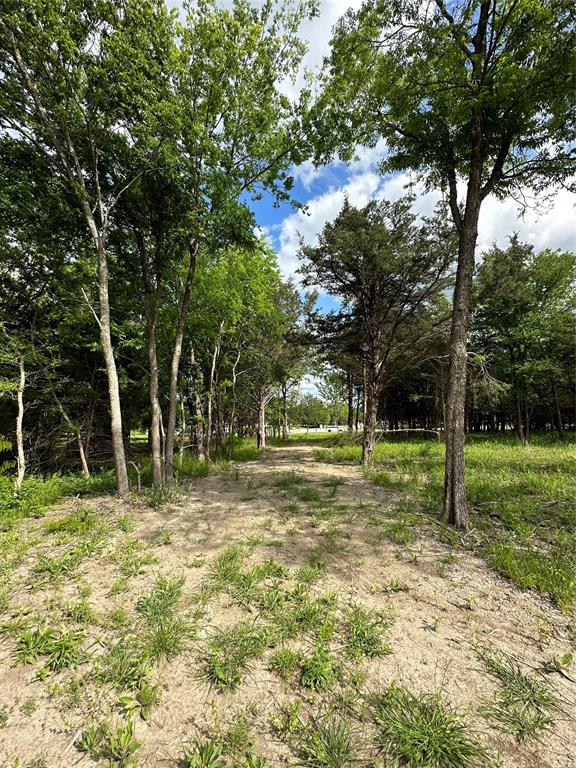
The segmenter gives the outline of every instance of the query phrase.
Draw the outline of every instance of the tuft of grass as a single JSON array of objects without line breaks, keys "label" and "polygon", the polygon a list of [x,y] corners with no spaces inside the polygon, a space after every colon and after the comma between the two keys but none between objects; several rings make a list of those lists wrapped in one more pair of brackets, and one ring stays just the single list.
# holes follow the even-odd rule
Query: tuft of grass
[{"label": "tuft of grass", "polygon": [[386,584],[382,587],[383,594],[393,594],[399,592],[409,592],[410,588],[408,584],[405,581],[397,579],[392,579]]},{"label": "tuft of grass", "polygon": [[113,727],[106,722],[85,729],[76,743],[77,750],[85,752],[95,761],[106,760],[110,766],[117,768],[128,768],[135,765],[135,753],[140,743],[134,736],[134,721],[130,720]]},{"label": "tuft of grass", "polygon": [[277,673],[283,680],[288,681],[294,674],[297,668],[299,661],[299,654],[291,648],[285,647],[281,647],[273,653],[269,660],[268,667],[269,670]]},{"label": "tuft of grass", "polygon": [[42,625],[35,628],[23,630],[18,639],[14,652],[14,657],[22,664],[33,664],[41,657],[45,657],[43,669],[53,672],[57,672],[63,669],[75,666],[86,658],[86,654],[82,651],[82,646],[85,635],[80,631],[59,632],[48,626]]},{"label": "tuft of grass", "polygon": [[157,580],[151,592],[147,595],[143,596],[138,599],[136,609],[143,616],[151,623],[157,623],[173,615],[174,610],[180,599],[184,582],[184,576],[173,579],[160,575]]},{"label": "tuft of grass", "polygon": [[321,718],[315,719],[307,728],[302,742],[301,751],[304,764],[310,768],[346,768],[354,764],[358,758],[358,746],[352,735],[349,720],[333,713]]},{"label": "tuft of grass", "polygon": [[265,630],[254,625],[242,622],[228,629],[219,629],[214,632],[208,641],[207,646],[200,658],[202,675],[207,682],[218,690],[224,690],[233,691],[240,685],[252,662],[261,656],[267,644],[267,635]]},{"label": "tuft of grass", "polygon": [[320,643],[316,647],[311,655],[302,658],[301,665],[301,673],[300,682],[303,687],[308,688],[314,691],[324,690],[333,686],[337,679],[337,675],[339,668],[337,662],[327,649],[324,644]]},{"label": "tuft of grass", "polygon": [[141,572],[146,565],[155,564],[158,559],[154,554],[149,551],[145,544],[137,539],[127,539],[120,542],[110,557],[111,562],[119,567],[121,572],[124,577],[129,577],[134,576]]},{"label": "tuft of grass", "polygon": [[108,649],[101,658],[95,674],[96,679],[102,682],[112,684],[118,691],[138,691],[146,681],[151,671],[151,663],[143,649],[140,637],[132,633],[127,633]]},{"label": "tuft of grass", "polygon": [[181,763],[182,768],[226,768],[226,764],[222,757],[222,748],[212,740],[208,740],[203,742],[197,741],[191,751],[186,751],[183,756]]},{"label": "tuft of grass", "polygon": [[489,649],[479,645],[476,650],[488,672],[499,680],[501,685],[496,694],[494,702],[484,706],[483,713],[494,722],[499,729],[514,735],[519,742],[538,737],[540,731],[552,723],[554,713],[559,707],[559,703],[548,685],[543,680],[524,674],[516,661],[507,654]]},{"label": "tuft of grass", "polygon": [[358,659],[364,656],[371,658],[380,657],[392,652],[390,646],[384,642],[384,635],[388,625],[383,616],[373,610],[369,610],[358,604],[353,603],[344,610],[344,647],[346,655],[352,659]]},{"label": "tuft of grass", "polygon": [[408,765],[412,768],[485,768],[495,762],[474,733],[469,729],[460,715],[447,707],[437,694],[417,697],[401,687],[392,685],[383,693],[372,697],[378,745],[383,754],[403,765]]}]

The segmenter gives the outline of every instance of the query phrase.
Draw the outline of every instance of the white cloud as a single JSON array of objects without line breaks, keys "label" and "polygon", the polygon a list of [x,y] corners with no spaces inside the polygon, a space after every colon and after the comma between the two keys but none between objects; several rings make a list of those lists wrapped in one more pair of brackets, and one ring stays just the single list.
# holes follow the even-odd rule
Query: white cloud
[{"label": "white cloud", "polygon": [[[371,198],[395,200],[407,193],[406,186],[410,179],[409,174],[405,173],[384,177],[376,171],[377,153],[373,153],[363,166],[351,165],[349,170],[350,178],[344,183],[310,199],[307,204],[308,213],[299,212],[288,215],[275,229],[281,270],[286,276],[293,276],[298,266],[297,253],[301,236],[305,244],[313,244],[325,223],[334,219],[340,210],[347,194],[352,205],[365,206]],[[485,200],[481,209],[477,247],[477,256],[494,244],[505,246],[510,236],[516,231],[522,240],[534,245],[537,251],[545,248],[569,250],[576,250],[576,196],[564,189],[559,191],[549,204],[536,207],[537,198],[527,190],[524,197],[532,205],[521,215],[518,202],[511,198],[501,200],[491,197]],[[413,189],[417,196],[414,205],[415,212],[421,216],[431,215],[441,194],[436,191],[424,192],[421,184],[416,184]],[[356,172],[360,167],[366,167],[363,172]]]}]

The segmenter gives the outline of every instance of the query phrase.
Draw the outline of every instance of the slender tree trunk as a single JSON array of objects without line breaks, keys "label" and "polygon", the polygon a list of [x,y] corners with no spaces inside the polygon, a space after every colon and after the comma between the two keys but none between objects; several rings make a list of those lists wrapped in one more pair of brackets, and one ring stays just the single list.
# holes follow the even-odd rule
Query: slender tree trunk
[{"label": "slender tree trunk", "polygon": [[190,304],[191,288],[196,267],[198,247],[196,241],[190,241],[189,246],[189,264],[185,280],[184,289],[178,321],[170,371],[170,394],[168,420],[165,449],[165,480],[170,483],[173,479],[173,460],[178,392],[178,378],[184,332]]},{"label": "slender tree trunk", "polygon": [[163,483],[162,460],[161,433],[160,429],[161,413],[159,398],[159,371],[157,355],[156,333],[157,313],[157,306],[156,301],[146,297],[144,305],[147,327],[147,348],[149,368],[149,398],[151,419],[150,430],[150,442],[152,466],[152,478],[154,487],[158,489]]},{"label": "slender tree trunk", "polygon": [[564,433],[564,422],[559,402],[556,384],[553,381],[552,386],[552,391],[554,403],[554,407],[556,419],[556,426],[560,437],[562,437]]},{"label": "slender tree trunk", "polygon": [[237,367],[239,363],[241,355],[241,351],[238,351],[236,359],[232,367],[232,402],[229,423],[229,441],[232,442],[234,434],[234,426],[236,414],[236,394],[237,372]]},{"label": "slender tree trunk", "polygon": [[186,410],[184,398],[182,396],[181,403],[181,428],[179,444],[179,458],[181,463],[183,458],[184,452],[185,441],[186,425]]},{"label": "slender tree trunk", "polygon": [[365,384],[364,389],[365,393],[364,406],[364,422],[362,452],[362,462],[365,466],[370,463],[373,455],[375,440],[375,435],[378,405],[378,398],[374,372],[372,365],[367,365],[365,369]]},{"label": "slender tree trunk", "polygon": [[287,385],[285,382],[282,386],[282,440],[289,440],[289,427],[288,423],[287,402]]},{"label": "slender tree trunk", "polygon": [[120,496],[125,496],[130,491],[124,446],[119,381],[112,343],[108,283],[108,266],[106,250],[100,237],[98,237],[98,274],[100,338],[107,374],[111,424],[112,445],[117,481],[117,491]]},{"label": "slender tree trunk", "polygon": [[258,401],[258,415],[257,438],[257,449],[266,448],[266,398],[263,394]]},{"label": "slender tree trunk", "polygon": [[446,445],[444,503],[444,514],[446,521],[463,530],[468,529],[468,515],[465,492],[465,462],[464,458],[467,357],[467,339],[471,289],[474,268],[478,221],[480,206],[479,194],[469,185],[468,198],[459,238],[458,264],[454,294],[450,345],[445,431]]},{"label": "slender tree trunk", "polygon": [[193,346],[190,346],[191,381],[193,390],[192,395],[194,410],[197,456],[198,460],[202,462],[206,461],[204,426],[204,420],[200,393],[201,377],[196,364]]},{"label": "slender tree trunk", "polygon": [[20,492],[26,469],[23,436],[24,402],[24,395],[26,380],[26,375],[24,357],[19,357],[19,383],[17,391],[17,408],[16,431],[17,463],[17,473],[15,483],[15,493]]}]

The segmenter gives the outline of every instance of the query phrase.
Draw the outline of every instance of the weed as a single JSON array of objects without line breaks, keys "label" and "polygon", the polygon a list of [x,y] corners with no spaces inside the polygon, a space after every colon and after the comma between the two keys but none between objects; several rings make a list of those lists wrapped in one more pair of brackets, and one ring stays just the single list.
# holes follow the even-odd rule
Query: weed
[{"label": "weed", "polygon": [[327,569],[325,563],[317,563],[317,565],[303,566],[299,568],[296,574],[296,579],[300,582],[304,584],[310,585],[314,584],[322,578],[325,574]]},{"label": "weed", "polygon": [[118,690],[136,691],[140,689],[150,673],[150,662],[143,650],[140,638],[133,634],[127,634],[112,646],[102,657],[98,668],[95,673],[98,680],[111,684]]},{"label": "weed", "polygon": [[183,617],[169,616],[151,625],[146,631],[144,639],[146,652],[153,661],[172,658],[182,652],[193,635],[193,626]]},{"label": "weed", "polygon": [[135,764],[134,754],[140,743],[134,736],[134,722],[130,720],[113,728],[106,722],[96,726],[92,726],[84,730],[76,744],[78,751],[87,752],[93,760],[107,760],[110,765],[119,768],[128,768]]},{"label": "weed", "polygon": [[373,696],[374,718],[378,731],[378,745],[385,755],[412,768],[485,768],[494,762],[475,734],[471,733],[459,714],[448,708],[437,694],[419,697],[414,696],[405,689],[391,685],[384,694]]},{"label": "weed", "polygon": [[239,756],[245,754],[252,746],[252,739],[250,731],[250,714],[246,711],[240,711],[235,714],[229,726],[222,737],[222,752],[233,757],[235,763]]},{"label": "weed", "polygon": [[357,760],[358,746],[353,738],[348,720],[331,713],[323,718],[314,719],[313,723],[309,726],[304,736],[301,749],[305,764],[311,768],[346,768],[351,765]]},{"label": "weed", "polygon": [[147,550],[146,546],[140,541],[136,539],[127,539],[118,544],[117,548],[110,558],[112,563],[118,565],[124,577],[128,577],[136,575],[142,571],[143,567],[157,562],[157,557]]},{"label": "weed", "polygon": [[311,655],[303,658],[301,664],[301,675],[300,682],[303,687],[308,688],[314,691],[323,690],[329,688],[336,682],[338,667],[335,660],[330,654],[323,644],[319,644],[314,650]]},{"label": "weed", "polygon": [[273,732],[282,737],[291,736],[303,730],[303,725],[300,716],[300,712],[302,704],[301,700],[297,699],[293,701],[287,701],[282,704],[277,713],[272,716],[270,723]]},{"label": "weed", "polygon": [[391,652],[391,647],[384,642],[384,634],[388,626],[382,615],[356,604],[352,604],[344,610],[344,626],[345,648],[346,655],[352,659],[358,659],[364,656],[371,658],[379,657]]},{"label": "weed", "polygon": [[402,580],[396,579],[392,579],[386,584],[382,588],[383,594],[391,594],[399,592],[407,592],[411,589],[408,584]]},{"label": "weed", "polygon": [[0,707],[0,728],[4,728],[7,724],[9,720],[9,710],[7,706],[4,706]]},{"label": "weed", "polygon": [[201,655],[202,675],[209,684],[219,690],[235,690],[242,680],[252,661],[262,655],[267,643],[266,632],[248,623],[240,623],[229,629],[220,629],[215,631],[209,640],[205,652]]},{"label": "weed", "polygon": [[60,533],[67,533],[82,536],[93,535],[95,531],[102,527],[102,522],[97,513],[93,510],[88,508],[78,510],[67,516],[54,520],[48,521],[44,526],[44,531],[49,534]]},{"label": "weed", "polygon": [[181,763],[182,768],[226,768],[226,764],[221,756],[222,752],[221,748],[213,740],[202,742],[197,741],[192,751],[184,753]]},{"label": "weed", "polygon": [[158,703],[160,699],[160,687],[157,685],[152,685],[144,680],[134,695],[122,695],[119,700],[123,709],[128,715],[139,714],[143,720],[148,720],[152,707]]},{"label": "weed", "polygon": [[156,623],[172,615],[181,595],[184,578],[172,579],[163,576],[159,576],[152,590],[149,594],[139,598],[137,604],[137,611],[147,619],[151,623]]},{"label": "weed", "polygon": [[37,701],[35,697],[28,697],[23,703],[20,708],[20,710],[24,715],[30,716],[37,710],[38,706]]},{"label": "weed", "polygon": [[299,654],[295,651],[287,647],[283,647],[274,652],[269,661],[268,669],[276,673],[285,681],[289,680],[295,672],[299,661]]},{"label": "weed", "polygon": [[500,681],[501,686],[496,694],[494,702],[485,706],[483,710],[485,715],[493,720],[498,728],[515,736],[519,742],[536,737],[541,730],[553,722],[553,713],[560,705],[549,687],[544,681],[525,675],[512,657],[502,652],[491,650],[483,646],[479,646],[475,649],[486,667],[487,671]]}]

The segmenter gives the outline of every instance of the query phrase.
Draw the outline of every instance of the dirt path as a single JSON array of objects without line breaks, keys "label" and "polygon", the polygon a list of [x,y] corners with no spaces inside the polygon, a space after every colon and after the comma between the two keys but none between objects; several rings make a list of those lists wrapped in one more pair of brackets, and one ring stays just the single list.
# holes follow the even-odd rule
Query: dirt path
[{"label": "dirt path", "polygon": [[[133,615],[137,597],[149,591],[159,573],[184,577],[186,599],[193,603],[201,585],[210,578],[216,557],[232,542],[248,542],[250,563],[272,559],[289,568],[292,579],[301,567],[317,566],[322,577],[310,588],[317,595],[334,592],[340,606],[354,601],[390,617],[387,639],[393,653],[362,663],[361,691],[378,691],[395,681],[415,694],[440,692],[449,705],[466,712],[467,720],[507,768],[576,768],[575,684],[556,674],[546,676],[563,704],[552,725],[541,732],[540,740],[519,744],[480,714],[485,703],[493,701],[499,682],[487,673],[473,646],[480,643],[511,655],[533,676],[546,660],[570,650],[570,628],[566,617],[539,596],[518,590],[489,570],[484,562],[465,551],[445,545],[407,498],[369,483],[357,467],[317,463],[311,446],[267,449],[262,460],[238,464],[191,483],[187,494],[155,511],[140,501],[127,505],[111,498],[68,501],[45,519],[23,523],[28,536],[37,535],[47,520],[89,505],[110,520],[132,520],[135,528],[128,537],[144,542],[157,561],[142,565],[119,593],[113,585],[118,582],[118,555],[127,534],[117,528],[98,557],[83,561],[75,575],[54,588],[29,591],[30,568],[51,543],[41,536],[15,571],[11,613],[40,611],[45,617],[77,596],[82,584],[90,587],[89,603],[100,618],[121,609]],[[163,694],[149,721],[137,721],[138,766],[175,766],[184,743],[224,727],[249,705],[255,750],[277,766],[294,759],[270,729],[270,719],[282,701],[296,694],[313,712],[326,698],[287,686],[262,663],[256,665],[236,693],[215,694],[198,674],[198,652],[213,629],[256,617],[225,595],[209,603],[198,636],[185,653],[158,668]],[[92,686],[89,665],[83,665],[85,692],[70,709],[54,691],[54,680],[36,681],[30,667],[12,666],[13,636],[0,639],[1,706],[7,707],[8,719],[0,733],[0,767],[12,768],[17,757],[24,767],[40,755],[48,768],[93,764],[89,757],[67,749],[79,729],[113,705],[114,695]],[[102,619],[85,630],[105,647],[112,632]],[[23,714],[23,704],[32,697],[38,703],[33,715]],[[63,672],[56,678],[61,686],[79,673]]]}]

